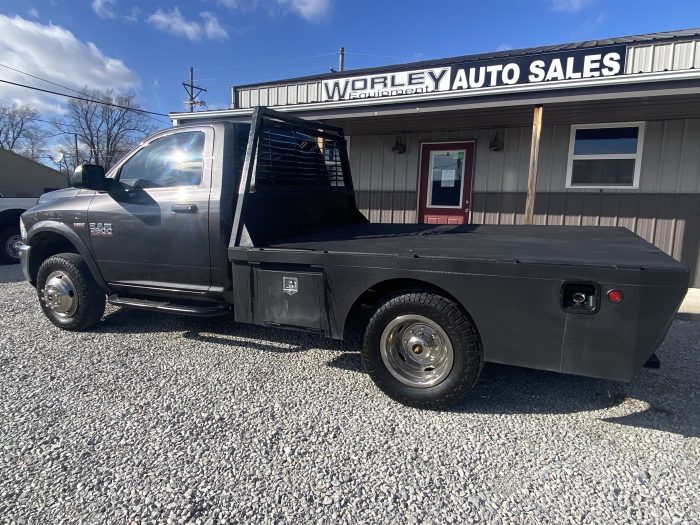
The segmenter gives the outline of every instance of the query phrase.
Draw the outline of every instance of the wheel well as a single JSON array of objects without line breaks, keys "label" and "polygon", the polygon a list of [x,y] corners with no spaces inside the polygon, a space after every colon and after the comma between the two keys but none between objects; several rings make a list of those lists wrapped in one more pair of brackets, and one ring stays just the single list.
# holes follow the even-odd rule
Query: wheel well
[{"label": "wheel well", "polygon": [[32,238],[30,255],[28,263],[28,268],[32,283],[36,283],[36,278],[39,268],[43,262],[48,258],[59,253],[80,253],[72,242],[62,235],[54,232],[42,232],[37,234]]},{"label": "wheel well", "polygon": [[378,303],[388,296],[401,291],[422,291],[434,293],[440,295],[453,301],[462,309],[467,316],[471,317],[458,300],[451,294],[445,290],[433,284],[415,279],[392,279],[377,283],[360,295],[351,307],[345,320],[344,333],[345,338],[352,338],[352,336],[358,329],[363,331]]},{"label": "wheel well", "polygon": [[19,229],[19,219],[21,214],[27,210],[19,209],[13,209],[9,210],[6,210],[0,213],[0,228],[5,227],[11,225],[15,226]]}]

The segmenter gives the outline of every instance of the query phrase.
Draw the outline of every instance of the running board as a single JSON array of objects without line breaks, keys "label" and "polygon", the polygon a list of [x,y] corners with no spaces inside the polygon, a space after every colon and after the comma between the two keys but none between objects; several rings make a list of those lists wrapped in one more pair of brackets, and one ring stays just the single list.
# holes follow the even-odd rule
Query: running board
[{"label": "running board", "polygon": [[204,317],[211,317],[229,314],[231,308],[226,304],[219,304],[211,306],[202,306],[186,305],[162,301],[122,297],[113,294],[108,297],[108,302],[113,305],[118,306],[175,314]]}]

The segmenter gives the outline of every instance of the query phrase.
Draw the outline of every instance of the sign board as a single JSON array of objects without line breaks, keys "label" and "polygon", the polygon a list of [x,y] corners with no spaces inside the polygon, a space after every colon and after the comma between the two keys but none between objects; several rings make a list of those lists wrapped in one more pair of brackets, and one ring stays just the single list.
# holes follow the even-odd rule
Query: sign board
[{"label": "sign board", "polygon": [[557,81],[571,83],[593,78],[618,76],[623,73],[626,50],[624,45],[582,49],[475,61],[435,68],[390,72],[326,80],[322,81],[322,101],[335,101],[377,98],[390,98],[414,94],[455,91],[473,91],[527,84],[538,84]]}]

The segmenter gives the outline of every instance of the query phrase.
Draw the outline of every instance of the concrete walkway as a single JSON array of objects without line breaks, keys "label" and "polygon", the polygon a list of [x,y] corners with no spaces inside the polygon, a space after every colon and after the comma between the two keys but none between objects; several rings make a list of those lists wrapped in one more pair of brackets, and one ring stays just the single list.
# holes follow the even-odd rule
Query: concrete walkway
[{"label": "concrete walkway", "polygon": [[700,321],[700,288],[690,288],[680,308],[677,316],[679,319],[690,320],[696,320]]}]

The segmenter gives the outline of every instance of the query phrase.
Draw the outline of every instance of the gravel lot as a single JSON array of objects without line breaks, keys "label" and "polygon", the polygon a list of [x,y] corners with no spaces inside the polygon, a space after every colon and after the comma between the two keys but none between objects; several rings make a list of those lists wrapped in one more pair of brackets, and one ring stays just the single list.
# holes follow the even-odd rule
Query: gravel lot
[{"label": "gravel lot", "polygon": [[292,333],[235,325],[230,319],[196,320],[112,308],[95,331],[76,335],[53,328],[40,312],[32,288],[22,281],[18,267],[0,268],[0,523],[434,523],[700,523],[700,462],[700,322],[676,321],[659,354],[662,370],[643,370],[631,385],[610,385],[603,381],[488,364],[470,399],[447,414],[400,407],[380,393],[361,370],[359,353],[347,344]]}]

